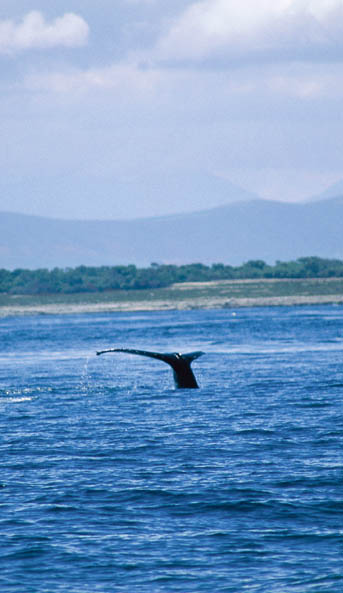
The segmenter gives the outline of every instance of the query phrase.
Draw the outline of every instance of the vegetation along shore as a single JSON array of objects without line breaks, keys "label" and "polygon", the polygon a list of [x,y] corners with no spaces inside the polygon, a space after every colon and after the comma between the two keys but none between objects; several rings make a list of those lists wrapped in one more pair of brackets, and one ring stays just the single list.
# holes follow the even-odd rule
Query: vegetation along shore
[{"label": "vegetation along shore", "polygon": [[255,306],[331,303],[343,304],[343,261],[322,259],[317,257],[306,257],[290,262],[278,262],[273,266],[259,260],[252,260],[238,267],[221,264],[208,265],[194,264],[180,266],[152,264],[149,268],[139,269],[134,266],[92,267],[82,266],[72,269],[0,271],[0,316],[24,314],[123,311],[137,311]]}]

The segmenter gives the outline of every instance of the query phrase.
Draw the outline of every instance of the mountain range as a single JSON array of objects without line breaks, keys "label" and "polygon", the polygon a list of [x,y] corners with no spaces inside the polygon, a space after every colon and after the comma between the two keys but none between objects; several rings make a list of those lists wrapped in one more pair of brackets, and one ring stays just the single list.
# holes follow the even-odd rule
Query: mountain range
[{"label": "mountain range", "polygon": [[128,220],[91,221],[63,220],[5,212],[0,213],[0,268],[12,269],[21,268],[29,269],[63,267],[133,264],[147,267],[151,262],[180,264],[199,262],[208,264],[215,263],[240,264],[251,259],[262,259],[271,264],[277,260],[288,261],[299,257],[313,255],[322,257],[343,259],[343,196],[302,203],[288,203],[257,199],[249,199],[206,210],[176,215]]}]

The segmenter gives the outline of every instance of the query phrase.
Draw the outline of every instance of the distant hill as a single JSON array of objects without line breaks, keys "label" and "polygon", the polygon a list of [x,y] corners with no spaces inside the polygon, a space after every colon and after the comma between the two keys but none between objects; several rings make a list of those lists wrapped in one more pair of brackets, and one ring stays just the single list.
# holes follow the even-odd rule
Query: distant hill
[{"label": "distant hill", "polygon": [[330,199],[332,198],[343,197],[343,179],[337,181],[333,184],[328,187],[322,192],[313,196],[310,200],[311,201],[320,201]]},{"label": "distant hill", "polygon": [[[163,216],[217,207],[240,201],[246,201],[262,198],[258,194],[248,191],[224,178],[205,171],[184,170],[172,173],[161,168],[153,177],[148,174],[136,178],[124,175],[123,179],[104,176],[71,178],[71,185],[79,188],[77,196],[71,196],[62,177],[52,178],[42,172],[38,178],[15,176],[3,185],[0,177],[0,203],[7,204],[0,209],[11,212],[12,204],[17,204],[22,202],[23,187],[27,184],[28,190],[26,213],[53,218],[75,219],[78,215],[82,220],[86,210],[88,219],[109,219],[113,220],[126,218],[126,213],[130,212],[137,218],[149,217],[151,211],[156,216]],[[37,213],[30,211],[30,199],[34,195],[35,208],[39,203],[41,210]]]},{"label": "distant hill", "polygon": [[81,264],[98,266],[134,263],[139,266],[146,266],[152,262],[181,264],[194,262],[211,263],[219,262],[237,265],[250,259],[262,259],[269,263],[279,260],[288,261],[302,256],[315,255],[322,257],[343,259],[343,197],[299,204],[292,204],[260,200],[243,201],[212,209],[193,213],[123,221],[66,221],[9,213],[0,213],[0,267],[4,268],[73,267]]}]

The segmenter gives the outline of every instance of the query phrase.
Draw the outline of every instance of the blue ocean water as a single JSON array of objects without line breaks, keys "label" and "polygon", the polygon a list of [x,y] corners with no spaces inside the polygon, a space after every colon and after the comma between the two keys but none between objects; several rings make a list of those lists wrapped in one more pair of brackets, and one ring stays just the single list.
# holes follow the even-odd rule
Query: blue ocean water
[{"label": "blue ocean water", "polygon": [[[2,593],[152,593],[193,592],[340,593],[343,589],[343,451],[342,447],[343,355],[343,307],[334,306],[145,313],[58,315],[7,318],[0,321],[0,535],[0,589]],[[197,390],[175,390],[170,368],[161,362],[130,355],[113,354],[96,357],[95,350],[116,346],[165,351],[203,350],[207,354],[192,364],[201,388]]]}]

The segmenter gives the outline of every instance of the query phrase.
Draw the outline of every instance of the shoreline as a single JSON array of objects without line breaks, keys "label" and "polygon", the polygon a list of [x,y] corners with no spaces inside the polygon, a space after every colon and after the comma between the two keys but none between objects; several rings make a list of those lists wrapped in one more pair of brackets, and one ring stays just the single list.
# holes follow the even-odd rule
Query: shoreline
[{"label": "shoreline", "polygon": [[232,298],[224,300],[220,298],[210,298],[189,300],[185,299],[179,302],[165,301],[140,301],[125,303],[84,303],[64,304],[58,303],[30,305],[16,305],[0,307],[0,318],[29,315],[61,315],[91,313],[109,313],[167,311],[177,310],[182,311],[192,310],[229,309],[252,307],[323,305],[335,304],[343,305],[343,295],[319,295],[317,296],[293,296]]},{"label": "shoreline", "polygon": [[166,288],[134,290],[121,290],[99,293],[52,294],[32,295],[0,295],[0,319],[11,316],[32,315],[133,312],[209,309],[306,305],[343,304],[343,278],[307,278],[305,279],[256,279],[226,280],[206,282],[194,282],[175,284]]}]

